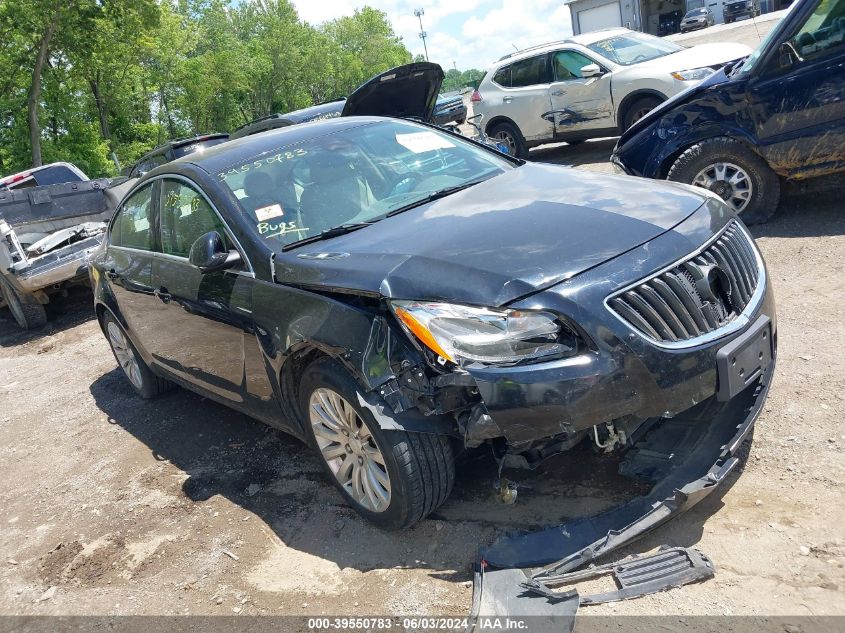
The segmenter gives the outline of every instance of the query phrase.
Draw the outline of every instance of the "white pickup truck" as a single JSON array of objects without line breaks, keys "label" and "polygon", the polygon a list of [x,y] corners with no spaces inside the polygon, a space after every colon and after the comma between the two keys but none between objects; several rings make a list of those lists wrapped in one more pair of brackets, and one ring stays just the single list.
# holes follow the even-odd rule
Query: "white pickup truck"
[{"label": "white pickup truck", "polygon": [[3,302],[21,328],[30,329],[45,325],[47,317],[44,305],[49,302],[51,293],[65,292],[69,285],[88,283],[88,256],[99,246],[112,213],[129,184],[125,178],[91,180],[75,166],[67,163],[53,163],[0,179],[0,292]]}]

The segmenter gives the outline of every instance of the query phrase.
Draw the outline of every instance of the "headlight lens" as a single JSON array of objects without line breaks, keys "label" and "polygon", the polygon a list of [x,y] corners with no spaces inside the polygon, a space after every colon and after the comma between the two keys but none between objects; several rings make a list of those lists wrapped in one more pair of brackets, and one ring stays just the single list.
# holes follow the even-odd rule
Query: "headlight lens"
[{"label": "headlight lens", "polygon": [[712,68],[706,67],[680,71],[675,71],[671,73],[671,76],[678,80],[685,81],[693,81],[702,80],[708,77],[714,72]]},{"label": "headlight lens", "polygon": [[558,321],[554,316],[546,312],[515,310],[501,310],[432,302],[394,301],[392,307],[398,319],[409,332],[435,354],[458,365],[473,363],[510,365],[521,362],[570,355],[576,351],[578,343],[577,335]]}]

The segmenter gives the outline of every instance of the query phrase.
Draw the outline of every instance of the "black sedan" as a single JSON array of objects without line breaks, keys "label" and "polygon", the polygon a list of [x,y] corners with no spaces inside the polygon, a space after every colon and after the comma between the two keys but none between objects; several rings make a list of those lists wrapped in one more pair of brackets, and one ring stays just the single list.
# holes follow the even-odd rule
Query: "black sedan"
[{"label": "black sedan", "polygon": [[706,401],[717,411],[738,399],[761,402],[774,359],[775,309],[764,263],[746,228],[719,198],[688,187],[524,162],[435,127],[392,119],[352,117],[293,126],[246,138],[165,165],[141,178],[121,204],[92,266],[97,316],[118,362],[138,394],[149,398],[177,383],[301,438],[319,453],[328,475],[355,509],[381,527],[411,526],[444,502],[454,484],[456,452],[489,443],[500,460],[512,456],[530,463],[587,439],[607,450],[627,448],[648,428]]}]

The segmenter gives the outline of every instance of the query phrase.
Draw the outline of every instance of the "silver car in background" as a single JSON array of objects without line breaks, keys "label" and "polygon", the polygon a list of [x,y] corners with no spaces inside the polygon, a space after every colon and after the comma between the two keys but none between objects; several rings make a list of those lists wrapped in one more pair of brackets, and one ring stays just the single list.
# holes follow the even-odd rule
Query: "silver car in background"
[{"label": "silver car in background", "polygon": [[485,133],[509,146],[512,154],[525,158],[529,148],[540,144],[561,141],[575,143],[591,138],[618,135],[658,104],[696,84],[729,62],[748,55],[751,51],[747,46],[727,43],[704,44],[688,48],[667,40],[622,28],[613,28],[579,35],[562,41],[542,45],[504,56],[490,68],[471,98],[474,114],[484,114]]}]

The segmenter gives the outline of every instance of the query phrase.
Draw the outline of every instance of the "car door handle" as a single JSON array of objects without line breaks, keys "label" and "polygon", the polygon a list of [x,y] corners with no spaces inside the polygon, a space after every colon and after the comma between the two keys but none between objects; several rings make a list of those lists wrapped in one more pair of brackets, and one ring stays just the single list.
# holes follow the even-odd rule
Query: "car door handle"
[{"label": "car door handle", "polygon": [[154,290],[153,294],[164,303],[166,304],[170,302],[172,298],[172,296],[165,287],[161,287],[155,290]]},{"label": "car door handle", "polygon": [[505,103],[509,103],[512,101],[512,97],[503,97],[503,102]]},{"label": "car door handle", "polygon": [[120,278],[121,275],[114,270],[115,269],[110,269],[110,270],[106,272],[106,277],[110,280],[114,281]]},{"label": "car door handle", "polygon": [[562,96],[566,93],[565,92],[564,90],[557,90],[553,92],[550,94],[553,96]]}]

